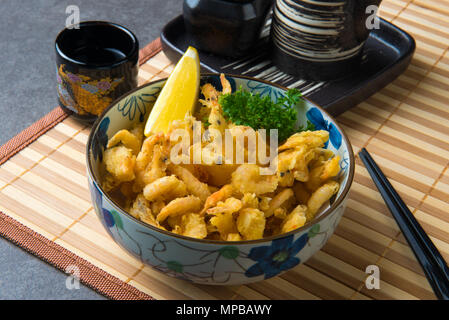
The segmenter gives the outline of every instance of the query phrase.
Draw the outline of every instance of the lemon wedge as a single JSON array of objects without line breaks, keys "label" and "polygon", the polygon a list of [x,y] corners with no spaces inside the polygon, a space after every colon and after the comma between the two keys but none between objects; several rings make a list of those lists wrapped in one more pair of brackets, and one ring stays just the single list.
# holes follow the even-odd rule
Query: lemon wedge
[{"label": "lemon wedge", "polygon": [[147,120],[144,131],[145,137],[151,134],[160,132],[167,133],[170,121],[183,119],[188,111],[193,112],[198,99],[200,80],[200,63],[197,50],[190,45],[181,58],[168,78],[159,95]]}]

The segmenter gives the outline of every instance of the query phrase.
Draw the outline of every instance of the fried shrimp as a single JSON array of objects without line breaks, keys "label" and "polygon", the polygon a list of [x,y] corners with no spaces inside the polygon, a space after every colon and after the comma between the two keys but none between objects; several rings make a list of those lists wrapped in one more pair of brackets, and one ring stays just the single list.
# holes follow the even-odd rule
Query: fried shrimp
[{"label": "fried shrimp", "polygon": [[324,181],[330,178],[335,176],[339,173],[340,169],[339,163],[340,159],[340,157],[339,156],[335,156],[324,164],[324,169],[321,174],[320,177],[321,180]]},{"label": "fried shrimp", "polygon": [[188,192],[198,197],[202,201],[206,201],[210,194],[207,184],[201,182],[187,169],[183,167],[171,164],[168,168],[171,172],[181,179],[186,185]]},{"label": "fried shrimp", "polygon": [[204,207],[201,213],[207,212],[206,211],[206,210],[214,206],[220,201],[222,201],[232,196],[234,189],[232,185],[228,184],[224,186],[219,190],[213,193],[206,199]]},{"label": "fried shrimp", "polygon": [[306,220],[306,218],[307,206],[303,205],[298,205],[284,220],[281,225],[281,233],[285,233],[296,229],[301,227],[305,224]]},{"label": "fried shrimp", "polygon": [[222,213],[229,213],[231,214],[235,212],[238,212],[242,207],[243,206],[241,200],[231,197],[223,201],[218,202],[216,206],[209,209],[207,211],[208,214],[215,215]]},{"label": "fried shrimp", "polygon": [[201,87],[201,91],[204,96],[206,100],[217,100],[218,98],[219,93],[218,92],[210,83],[206,83]]},{"label": "fried shrimp", "polygon": [[308,208],[306,218],[309,220],[313,219],[313,218],[324,203],[329,200],[332,196],[338,192],[339,188],[339,183],[335,181],[329,181],[320,187],[315,191],[312,194],[308,200],[307,205]]},{"label": "fried shrimp", "polygon": [[285,187],[292,186],[295,180],[293,170],[295,168],[297,159],[301,153],[301,150],[288,150],[278,154],[277,162],[277,174],[279,181],[279,185]]},{"label": "fried shrimp", "polygon": [[314,191],[322,184],[327,180],[335,176],[339,173],[340,169],[339,162],[341,157],[338,156],[333,157],[333,158],[323,162],[321,162],[322,164],[312,168],[310,171],[309,178],[305,185],[309,191]]},{"label": "fried shrimp", "polygon": [[226,78],[224,74],[220,74],[220,79],[222,86],[222,94],[229,94],[233,91],[232,90],[231,86],[229,82]]},{"label": "fried shrimp", "polygon": [[148,165],[146,169],[142,171],[137,171],[136,178],[134,181],[133,191],[137,193],[142,191],[143,187],[162,177],[166,176],[165,172],[166,168],[165,162],[163,161],[165,157],[162,153],[161,145],[156,145],[153,150],[152,161]]},{"label": "fried shrimp", "polygon": [[154,147],[156,144],[160,142],[163,138],[163,134],[159,133],[151,136],[145,139],[142,145],[142,148],[138,154],[136,160],[136,166],[135,168],[137,172],[142,171],[144,171],[147,166],[150,162],[152,158]]},{"label": "fried shrimp", "polygon": [[119,131],[108,141],[107,148],[111,148],[122,142],[123,146],[124,146],[133,151],[133,154],[137,155],[139,153],[141,146],[142,141],[141,137],[139,137],[133,134],[127,130],[123,129]]},{"label": "fried shrimp", "polygon": [[165,136],[166,141],[170,142],[169,144],[173,145],[173,143],[177,144],[180,137],[179,135],[176,139],[177,134],[175,133],[179,132],[188,137],[190,137],[189,142],[191,145],[193,142],[193,134],[194,126],[196,119],[188,112],[182,120],[175,120],[170,123],[167,133]]},{"label": "fried shrimp", "polygon": [[161,210],[157,216],[157,221],[162,222],[169,216],[177,216],[184,213],[192,212],[196,212],[200,210],[201,205],[201,201],[198,197],[192,196],[186,196],[188,197],[178,198],[171,201]]},{"label": "fried shrimp", "polygon": [[232,175],[232,184],[234,188],[242,193],[254,193],[257,195],[272,192],[276,190],[278,183],[278,178],[274,175],[261,175],[259,170],[259,166],[252,164],[241,164]]},{"label": "fried shrimp", "polygon": [[294,193],[292,189],[288,188],[283,190],[279,193],[270,201],[268,209],[265,212],[265,216],[267,217],[272,216],[276,209],[280,208],[290,200],[294,197]]},{"label": "fried shrimp", "polygon": [[145,198],[149,201],[153,201],[159,198],[164,199],[170,198],[173,192],[176,196],[174,197],[181,197],[186,195],[187,193],[186,187],[184,183],[176,178],[176,176],[172,175],[170,176],[166,176],[158,179],[145,186],[143,190],[143,194]]}]

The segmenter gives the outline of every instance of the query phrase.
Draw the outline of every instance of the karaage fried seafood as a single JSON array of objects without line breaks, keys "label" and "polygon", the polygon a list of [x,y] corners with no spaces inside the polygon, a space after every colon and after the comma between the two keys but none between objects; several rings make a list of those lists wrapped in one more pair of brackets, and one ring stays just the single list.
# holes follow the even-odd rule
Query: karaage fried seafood
[{"label": "karaage fried seafood", "polygon": [[276,190],[278,183],[278,178],[274,175],[261,175],[260,171],[260,167],[255,164],[241,164],[232,175],[232,184],[234,188],[242,193],[254,193],[258,195],[272,192]]},{"label": "karaage fried seafood", "polygon": [[[201,108],[193,115],[187,114],[184,119],[171,122],[167,133],[157,133],[144,138],[142,125],[120,130],[109,140],[103,158],[105,173],[102,180],[102,187],[135,218],[153,226],[178,234],[194,238],[230,241],[252,240],[288,232],[301,227],[314,218],[324,204],[339,191],[339,183],[333,180],[340,171],[340,158],[324,147],[329,138],[329,133],[323,130],[298,132],[287,138],[276,150],[277,144],[270,145],[276,152],[274,169],[258,158],[254,161],[249,161],[256,150],[271,151],[269,142],[251,127],[235,124],[225,117],[219,101],[222,95],[231,93],[231,86],[222,74],[220,78],[223,90],[219,91],[210,84],[205,84],[200,88],[205,99],[200,99]],[[225,148],[219,144],[219,137],[213,133],[230,134],[233,150],[232,163],[228,163],[221,153]],[[236,163],[237,151],[243,153],[244,163]],[[253,135],[256,139],[256,149],[251,150],[250,140]],[[193,137],[195,129],[201,134],[202,139],[195,141]],[[173,154],[178,157],[176,161],[172,158]],[[183,144],[184,149],[179,146],[180,140]]]}]

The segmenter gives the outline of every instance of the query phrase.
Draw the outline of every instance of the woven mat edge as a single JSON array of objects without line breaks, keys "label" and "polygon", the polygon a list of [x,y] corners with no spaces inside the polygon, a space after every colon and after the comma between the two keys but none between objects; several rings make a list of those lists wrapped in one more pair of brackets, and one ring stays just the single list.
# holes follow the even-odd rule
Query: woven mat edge
[{"label": "woven mat edge", "polygon": [[[10,241],[21,248],[53,266],[65,273],[69,266],[77,266],[79,270],[80,281],[85,285],[108,298],[113,299],[127,299],[134,300],[138,299],[151,300],[155,299],[105,271],[61,246],[55,243],[0,211],[0,236]],[[21,132],[0,147],[0,165],[4,163],[49,130],[70,116],[59,107],[56,108]],[[162,50],[160,39],[159,37],[140,50],[139,55],[139,65],[144,63]]]}]

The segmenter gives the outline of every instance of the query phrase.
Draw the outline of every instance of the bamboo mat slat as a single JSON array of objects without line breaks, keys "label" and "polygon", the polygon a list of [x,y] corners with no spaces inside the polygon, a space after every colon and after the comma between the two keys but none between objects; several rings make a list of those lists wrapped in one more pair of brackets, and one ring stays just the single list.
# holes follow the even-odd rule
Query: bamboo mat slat
[{"label": "bamboo mat slat", "polygon": [[[90,199],[85,172],[85,146],[90,128],[69,117],[65,118],[55,110],[54,121],[59,122],[0,166],[0,210],[4,215],[0,217],[0,227],[6,224],[5,236],[61,269],[64,264],[58,263],[59,257],[49,256],[54,250],[84,266],[81,281],[111,298],[203,299],[435,299],[434,295],[419,265],[364,167],[357,156],[354,182],[345,213],[335,233],[323,248],[307,262],[278,277],[245,286],[216,287],[197,285],[163,275],[142,264],[126,253],[109,237],[94,213]],[[418,47],[408,69],[392,83],[374,95],[337,118],[349,137],[356,153],[363,147],[367,147],[443,255],[449,262],[449,52],[449,0],[383,0],[379,15],[414,35]],[[174,66],[162,51],[149,58],[143,58],[139,73],[139,85],[169,76]],[[367,265],[377,265],[380,269],[380,290],[368,290],[365,285]],[[160,43],[156,42],[144,50],[160,50]],[[16,232],[15,228],[32,236],[32,241]]]}]

